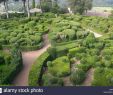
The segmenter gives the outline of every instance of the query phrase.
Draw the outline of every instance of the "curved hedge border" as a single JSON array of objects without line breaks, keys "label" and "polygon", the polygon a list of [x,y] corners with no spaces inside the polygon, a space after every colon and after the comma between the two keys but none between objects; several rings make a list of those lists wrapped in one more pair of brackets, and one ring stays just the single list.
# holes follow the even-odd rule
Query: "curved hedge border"
[{"label": "curved hedge border", "polygon": [[43,67],[45,64],[50,58],[50,56],[48,52],[44,52],[36,61],[32,66],[32,68],[29,74],[29,85],[32,86],[39,86],[40,84],[39,85],[40,82],[43,70]]},{"label": "curved hedge border", "polygon": [[23,65],[22,61],[21,63],[18,63],[12,70],[8,72],[8,76],[5,77],[3,83],[4,84],[11,84],[11,83],[15,77],[21,70],[23,66]]}]

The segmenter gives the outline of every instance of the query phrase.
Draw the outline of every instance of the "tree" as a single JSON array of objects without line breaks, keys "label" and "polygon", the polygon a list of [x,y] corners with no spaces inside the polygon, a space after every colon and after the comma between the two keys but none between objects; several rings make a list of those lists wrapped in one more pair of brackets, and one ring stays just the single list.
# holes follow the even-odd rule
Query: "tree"
[{"label": "tree", "polygon": [[58,4],[58,0],[53,0],[52,3],[52,5],[51,12],[56,13],[58,13],[60,9],[59,5]]},{"label": "tree", "polygon": [[5,9],[7,18],[9,18],[8,7],[8,0],[0,0],[0,3],[2,3],[3,1]]},{"label": "tree", "polygon": [[52,0],[41,0],[41,7],[42,11],[46,12],[50,12],[50,11],[52,7]]},{"label": "tree", "polygon": [[69,5],[74,13],[78,13],[83,14],[86,9],[86,11],[92,8],[92,0],[68,0]]},{"label": "tree", "polygon": [[29,0],[27,0],[27,10],[28,18],[30,18],[30,11],[29,4]]},{"label": "tree", "polygon": [[26,13],[26,6],[25,3],[26,5],[26,0],[22,0],[23,4],[24,13]]},{"label": "tree", "polygon": [[[26,0],[21,0],[23,3],[24,14],[25,12],[26,14]],[[20,0],[15,0],[13,0],[17,2],[18,1]]]},{"label": "tree", "polygon": [[92,4],[93,0],[84,0],[86,1],[85,4],[85,10],[87,14],[87,10],[91,10],[92,6]]},{"label": "tree", "polygon": [[35,8],[35,0],[32,0],[32,8]]}]

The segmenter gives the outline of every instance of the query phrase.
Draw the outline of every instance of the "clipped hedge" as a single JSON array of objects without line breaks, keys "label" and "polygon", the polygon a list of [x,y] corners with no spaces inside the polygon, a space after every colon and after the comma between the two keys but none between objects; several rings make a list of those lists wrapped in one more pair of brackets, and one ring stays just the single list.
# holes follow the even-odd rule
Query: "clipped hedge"
[{"label": "clipped hedge", "polygon": [[49,53],[47,52],[46,52],[42,54],[36,61],[32,66],[32,68],[29,74],[29,85],[32,86],[39,86],[40,84],[41,77],[42,73],[43,65],[47,62],[50,57]]},{"label": "clipped hedge", "polygon": [[[11,64],[10,68],[9,65],[7,69],[5,73],[4,71],[5,75],[3,78],[2,84],[11,84],[11,83],[15,77],[21,70],[23,66],[22,62],[17,64],[16,65],[12,64]],[[5,69],[6,69],[6,68],[5,67]]]},{"label": "clipped hedge", "polygon": [[96,68],[94,72],[94,78],[92,84],[94,86],[113,86],[113,70],[109,68],[105,68],[99,67],[101,68]]},{"label": "clipped hedge", "polygon": [[[63,57],[56,58],[56,59],[51,62],[50,62],[46,65],[48,65],[48,72],[54,76],[57,77],[64,77],[69,75],[70,73],[70,62],[67,56],[63,56]],[[60,69],[60,67],[61,67],[61,68]]]},{"label": "clipped hedge", "polygon": [[[43,47],[43,42],[41,42],[41,43],[35,46],[20,46],[20,49],[23,51],[33,51],[39,49]],[[1,46],[5,49],[10,49],[14,46],[10,45],[3,45]]]},{"label": "clipped hedge", "polygon": [[16,75],[20,72],[23,66],[22,60],[22,56],[20,51],[12,50],[12,51],[11,55],[10,53],[6,53],[2,52],[1,53],[4,57],[5,62],[3,63],[5,64],[0,65],[0,85],[4,85],[11,84]]}]

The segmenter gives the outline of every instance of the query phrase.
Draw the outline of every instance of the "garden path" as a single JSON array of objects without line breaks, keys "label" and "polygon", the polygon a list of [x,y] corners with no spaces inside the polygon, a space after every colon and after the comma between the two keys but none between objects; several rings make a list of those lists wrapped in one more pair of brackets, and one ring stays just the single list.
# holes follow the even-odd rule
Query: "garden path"
[{"label": "garden path", "polygon": [[93,81],[94,69],[92,67],[91,70],[90,68],[86,74],[86,78],[82,85],[85,86],[91,86],[92,81]]},{"label": "garden path", "polygon": [[30,70],[32,66],[32,65],[39,56],[43,53],[51,46],[48,39],[48,34],[45,34],[43,37],[44,43],[44,47],[39,50],[35,51],[26,52],[22,52],[23,63],[23,67],[21,71],[16,77],[13,82],[14,85],[17,86],[28,86],[28,78]]},{"label": "garden path", "polygon": [[93,31],[89,29],[86,29],[92,33],[94,33],[95,37],[98,38],[104,36],[100,34]]},{"label": "garden path", "polygon": [[[90,68],[86,74],[86,78],[82,85],[85,86],[91,86],[91,84],[93,80],[94,72],[94,68],[91,68],[91,70]],[[90,31],[92,34],[93,32],[96,38],[104,36],[102,35],[97,33],[89,29],[87,30]]]},{"label": "garden path", "polygon": [[73,86],[72,82],[70,80],[70,76],[65,77],[63,78],[64,84],[64,86]]}]

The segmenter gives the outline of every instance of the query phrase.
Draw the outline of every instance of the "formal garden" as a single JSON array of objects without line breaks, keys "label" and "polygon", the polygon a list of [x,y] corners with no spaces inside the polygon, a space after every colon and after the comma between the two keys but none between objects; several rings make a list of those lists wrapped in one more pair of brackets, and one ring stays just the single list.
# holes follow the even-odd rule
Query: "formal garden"
[{"label": "formal garden", "polygon": [[[41,13],[43,14],[38,13],[29,18],[23,17],[19,15],[20,18],[17,17],[8,19],[1,19],[0,22],[0,85],[13,85],[12,82],[21,70],[23,66],[22,52],[29,51],[33,51],[42,49],[45,45],[44,41],[43,36],[47,34],[48,36],[49,43],[51,46],[39,56],[32,66],[30,71],[29,74],[28,84],[31,86],[87,86],[84,83],[88,76],[87,74],[89,70],[93,69],[93,78],[90,79],[90,85],[88,86],[113,86],[113,75],[112,77],[113,71],[113,58],[112,60],[113,54],[113,21],[112,23],[113,18],[109,18],[95,17],[76,15],[64,14],[60,14],[56,16],[54,13]],[[96,37],[93,32],[91,34],[90,30],[94,31],[96,33],[102,34],[102,37]]]}]

